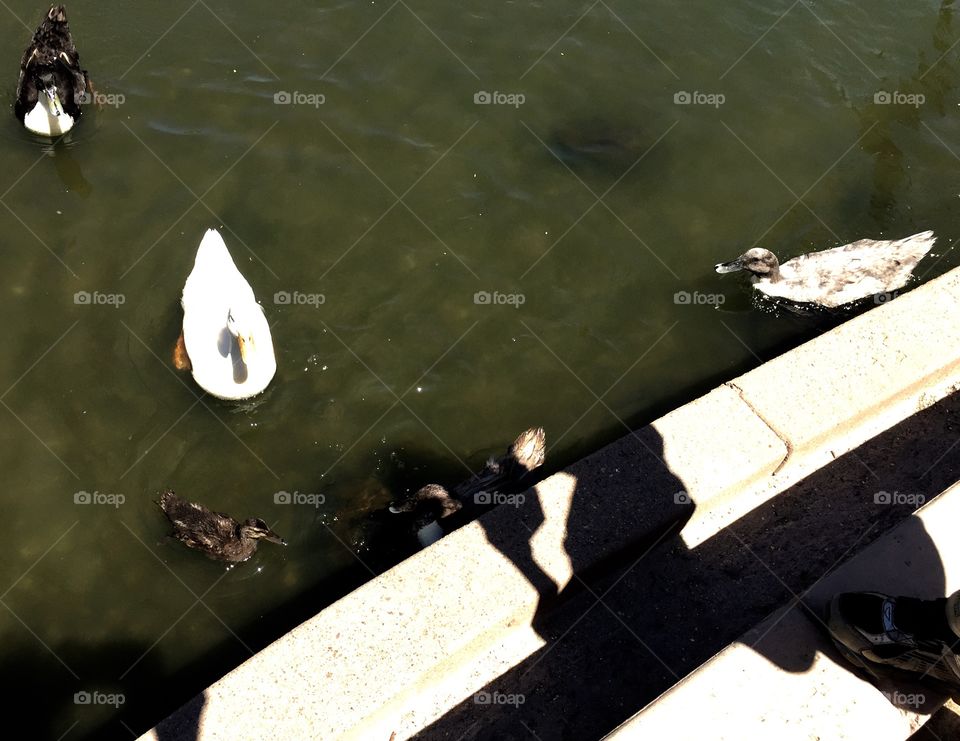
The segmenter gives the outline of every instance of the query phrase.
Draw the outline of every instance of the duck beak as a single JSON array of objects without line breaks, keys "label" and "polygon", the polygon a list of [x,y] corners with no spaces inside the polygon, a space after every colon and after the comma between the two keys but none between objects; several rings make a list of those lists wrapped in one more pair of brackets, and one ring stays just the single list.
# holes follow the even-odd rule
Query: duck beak
[{"label": "duck beak", "polygon": [[743,269],[743,265],[740,257],[735,260],[723,263],[719,263],[715,265],[715,271],[721,274],[738,271]]},{"label": "duck beak", "polygon": [[52,111],[56,117],[61,116],[62,108],[57,91],[55,86],[51,85],[44,88],[44,92],[50,100]]},{"label": "duck beak", "polygon": [[278,545],[287,546],[286,541],[278,535],[271,530],[269,533],[263,536],[263,539],[267,540]]},{"label": "duck beak", "polygon": [[249,365],[250,354],[255,350],[255,345],[252,337],[245,337],[242,335],[237,335],[237,341],[242,362],[246,365]]}]

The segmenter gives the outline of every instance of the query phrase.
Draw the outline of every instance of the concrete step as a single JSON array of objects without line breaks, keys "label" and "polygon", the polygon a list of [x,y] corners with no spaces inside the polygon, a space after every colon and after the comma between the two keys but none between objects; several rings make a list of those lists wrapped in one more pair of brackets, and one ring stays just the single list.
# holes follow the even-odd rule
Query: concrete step
[{"label": "concrete step", "polygon": [[874,591],[930,598],[942,597],[960,588],[960,540],[956,537],[960,514],[960,482],[920,509],[917,513],[823,578],[804,594],[798,596],[696,670],[606,737],[611,741],[639,738],[702,739],[740,741],[746,738],[774,738],[779,741],[842,740],[902,741],[911,736],[947,699],[920,685],[871,684],[840,656],[829,637],[822,616],[831,596],[843,591]]}]

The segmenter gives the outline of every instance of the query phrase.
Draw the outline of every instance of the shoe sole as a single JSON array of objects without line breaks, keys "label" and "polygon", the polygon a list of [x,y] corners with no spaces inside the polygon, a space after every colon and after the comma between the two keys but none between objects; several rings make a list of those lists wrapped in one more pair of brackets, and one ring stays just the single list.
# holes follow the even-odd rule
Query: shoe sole
[{"label": "shoe sole", "polygon": [[[960,687],[945,682],[934,675],[905,669],[887,664],[872,662],[855,652],[831,634],[831,639],[835,647],[845,660],[854,665],[867,680],[874,684],[878,681],[910,682],[928,686],[935,691],[953,698],[960,696]],[[830,626],[831,603],[827,603],[825,625]]]}]

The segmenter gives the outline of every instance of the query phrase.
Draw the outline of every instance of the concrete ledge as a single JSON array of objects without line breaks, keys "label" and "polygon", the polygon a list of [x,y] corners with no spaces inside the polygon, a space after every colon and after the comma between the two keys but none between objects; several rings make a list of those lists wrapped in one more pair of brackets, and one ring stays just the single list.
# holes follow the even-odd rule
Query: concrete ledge
[{"label": "concrete ledge", "polygon": [[651,426],[662,438],[662,458],[676,477],[682,480],[690,497],[699,504],[709,500],[729,497],[769,477],[787,457],[788,449],[783,440],[749,408],[735,389],[725,385],[655,421]]},{"label": "concrete ledge", "polygon": [[765,364],[728,384],[739,390],[745,402],[790,445],[792,457],[821,453],[838,447],[849,450],[946,394],[935,389],[953,388],[960,376],[960,333],[945,330],[945,325],[955,324],[960,315],[960,273],[953,271],[916,290],[859,316],[823,336]]},{"label": "concrete ledge", "polygon": [[925,695],[920,711],[897,708],[878,688],[860,678],[834,648],[819,617],[830,598],[838,592],[871,590],[929,598],[945,596],[960,587],[960,542],[956,537],[956,523],[960,521],[960,484],[954,485],[909,519],[818,583],[804,600],[809,610],[795,603],[779,610],[607,736],[612,741],[640,738],[699,738],[707,727],[711,739],[771,738],[804,741],[812,738],[906,740],[945,699],[922,687],[883,686],[892,698],[895,692]]},{"label": "concrete ledge", "polygon": [[[906,294],[873,309],[725,384],[755,413],[789,451],[773,474],[755,485],[737,489],[731,498],[721,486],[704,496],[696,496],[697,511],[684,530],[684,541],[693,548],[732,522],[836,458],[960,388],[960,269],[956,269]],[[726,424],[726,419],[701,422]],[[704,455],[714,451],[708,446]]]},{"label": "concrete ledge", "polygon": [[683,535],[703,539],[816,468],[948,393],[960,374],[960,269],[859,317],[629,435],[539,484],[519,509],[503,505],[336,602],[215,683],[199,699],[143,738],[234,739],[238,737],[347,738],[408,737],[544,645],[535,628],[549,602],[581,574],[686,522]]}]

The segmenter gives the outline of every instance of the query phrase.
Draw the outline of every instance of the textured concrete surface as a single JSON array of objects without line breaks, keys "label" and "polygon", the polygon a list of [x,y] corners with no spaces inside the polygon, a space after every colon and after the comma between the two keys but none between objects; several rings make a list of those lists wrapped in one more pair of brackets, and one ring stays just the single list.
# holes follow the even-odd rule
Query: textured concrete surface
[{"label": "textured concrete surface", "polygon": [[[960,375],[960,324],[957,320],[959,270],[861,316],[778,359],[779,375],[747,374],[613,444],[539,484],[520,507],[504,505],[358,589],[285,636],[213,685],[199,698],[145,736],[156,739],[221,739],[242,737],[345,738],[407,738],[544,646],[544,630],[537,630],[557,596],[591,572],[644,550],[672,528],[685,524],[692,544],[705,540],[828,461],[946,394]],[[852,367],[850,381],[835,369]],[[940,330],[917,330],[919,320]]]},{"label": "textured concrete surface", "polygon": [[849,450],[912,413],[932,403],[956,388],[960,375],[960,332],[951,331],[960,321],[960,271],[954,270],[903,296],[856,317],[824,335],[766,363],[727,384],[740,392],[744,401],[790,446],[790,456],[784,467],[790,465],[792,458],[816,456],[821,465],[829,461],[838,449]]},{"label": "textured concrete surface", "polygon": [[[911,516],[921,496],[928,501],[960,479],[960,394],[955,394],[904,421],[816,471],[691,549],[675,534],[668,535],[648,551],[580,583],[576,578],[562,598],[534,623],[546,645],[482,688],[484,692],[524,696],[520,707],[478,705],[471,694],[414,737],[426,741],[530,741],[534,732],[542,741],[600,739],[798,595],[802,595],[837,566]],[[780,661],[776,645],[761,643],[758,648],[769,662]],[[878,501],[879,492],[898,492],[912,500]],[[780,667],[786,672],[805,672],[810,667],[789,663]],[[568,527],[579,527],[575,517]]]},{"label": "textured concrete surface", "polygon": [[[787,446],[745,403],[735,389],[724,385],[662,417],[650,426],[659,433],[663,443],[662,457],[673,473],[684,482],[687,494],[698,503],[713,499],[723,499],[743,490],[767,477],[777,469],[787,456]],[[717,433],[722,424],[722,434]]]},{"label": "textured concrete surface", "polygon": [[[911,735],[945,699],[922,687],[885,683],[875,686],[852,671],[832,645],[822,619],[824,607],[835,593],[847,591],[876,591],[930,598],[942,596],[960,588],[960,542],[956,537],[956,524],[960,519],[960,485],[953,486],[892,531],[818,582],[810,592],[769,617],[609,735],[611,741],[639,738],[700,738],[707,728],[711,739],[772,738],[803,741],[813,738],[836,739],[887,739],[901,741]],[[895,701],[900,697],[924,698],[918,704]]]},{"label": "textured concrete surface", "polygon": [[684,540],[693,548],[738,518],[853,448],[960,388],[960,268],[946,274],[890,302],[881,305],[725,384],[746,404],[789,451],[779,466],[761,485],[735,489],[735,496],[725,496],[721,488],[708,497],[694,496],[698,511],[684,529]]}]

